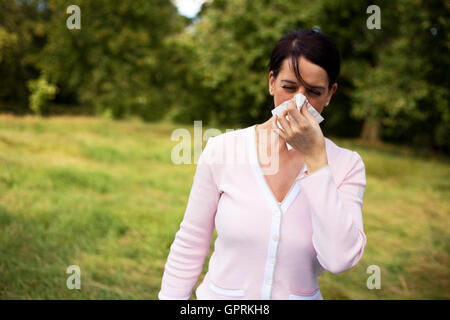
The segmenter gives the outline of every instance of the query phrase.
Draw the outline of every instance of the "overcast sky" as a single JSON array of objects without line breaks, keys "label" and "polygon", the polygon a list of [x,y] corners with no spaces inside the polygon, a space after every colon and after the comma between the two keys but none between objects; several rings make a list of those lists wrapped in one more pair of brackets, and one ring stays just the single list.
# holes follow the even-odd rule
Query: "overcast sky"
[{"label": "overcast sky", "polygon": [[194,17],[199,11],[201,7],[201,5],[207,0],[175,0],[175,4],[177,7],[180,14],[186,16],[190,18]]}]

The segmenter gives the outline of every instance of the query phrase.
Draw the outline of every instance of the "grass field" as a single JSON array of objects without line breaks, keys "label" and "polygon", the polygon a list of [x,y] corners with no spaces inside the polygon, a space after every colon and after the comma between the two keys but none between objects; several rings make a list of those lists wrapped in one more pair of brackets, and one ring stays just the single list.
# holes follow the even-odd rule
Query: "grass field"
[{"label": "grass field", "polygon": [[[146,124],[137,120],[119,121],[86,117],[24,118],[1,115],[0,120],[0,299],[156,299],[169,248],[183,216],[192,183],[195,165],[175,165],[170,161],[171,148],[178,143],[170,139],[172,131],[179,126],[168,123]],[[445,158],[419,157],[407,149],[380,144],[368,145],[356,140],[333,139],[339,145],[357,151],[362,157],[366,166],[367,184],[364,196],[363,219],[368,242],[363,257],[357,266],[341,274],[334,275],[325,271],[320,278],[320,288],[325,299],[450,299],[449,266],[450,240],[450,161]],[[70,264],[81,267],[81,290],[68,290],[66,269]],[[381,289],[368,290],[366,283],[369,274],[365,272],[369,265],[378,265],[381,270]]]}]

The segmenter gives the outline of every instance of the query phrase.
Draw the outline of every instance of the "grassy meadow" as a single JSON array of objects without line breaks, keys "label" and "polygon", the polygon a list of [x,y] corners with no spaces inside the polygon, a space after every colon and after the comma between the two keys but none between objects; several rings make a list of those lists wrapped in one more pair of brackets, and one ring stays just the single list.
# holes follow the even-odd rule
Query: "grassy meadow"
[{"label": "grassy meadow", "polygon": [[[169,249],[184,214],[196,165],[176,165],[171,162],[171,151],[176,142],[170,140],[172,131],[180,126],[164,121],[150,125],[137,120],[117,121],[101,118],[75,116],[43,118],[0,115],[0,299],[156,299]],[[339,145],[357,151],[362,157],[366,166],[367,184],[364,196],[363,219],[368,241],[362,260],[352,269],[336,276],[326,271],[320,278],[320,288],[325,299],[450,299],[449,266],[450,240],[450,161],[446,158],[418,156],[408,149],[382,144],[369,145],[357,140],[336,139],[329,137]],[[66,269],[70,264],[81,267],[81,290],[68,290]],[[369,290],[365,284],[369,275],[366,270],[372,264],[381,268],[381,288]]]}]

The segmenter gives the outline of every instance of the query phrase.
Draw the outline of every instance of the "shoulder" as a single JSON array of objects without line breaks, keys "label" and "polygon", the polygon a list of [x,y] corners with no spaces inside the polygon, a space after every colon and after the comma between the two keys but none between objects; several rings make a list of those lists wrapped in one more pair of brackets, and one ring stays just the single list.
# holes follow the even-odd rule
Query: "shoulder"
[{"label": "shoulder", "polygon": [[361,156],[360,156],[358,152],[339,146],[334,142],[328,138],[325,137],[326,147],[327,156],[329,165],[337,181],[336,182],[340,181],[345,178],[345,177],[354,173],[360,173],[365,175],[365,166]]},{"label": "shoulder", "polygon": [[[210,150],[209,151],[213,153],[223,151],[232,152],[231,148],[235,150],[238,147],[245,147],[247,135],[252,127],[245,127],[247,128],[231,129],[227,129],[227,131],[211,137],[207,140],[207,145]],[[205,148],[206,151],[206,145]]]},{"label": "shoulder", "polygon": [[328,138],[326,136],[325,139],[327,156],[332,157],[333,161],[346,162],[353,160],[354,161],[362,160],[362,159],[358,152],[339,146],[334,142]]},{"label": "shoulder", "polygon": [[227,129],[226,132],[209,137],[202,153],[203,157],[207,158],[216,164],[225,164],[230,158],[234,158],[236,155],[241,154],[247,149],[246,140],[248,132],[252,127],[246,127],[248,128],[232,129]]},{"label": "shoulder", "polygon": [[246,127],[248,128],[231,129],[227,129],[225,133],[221,133],[210,138],[208,138],[213,140],[215,145],[219,145],[222,143],[238,143],[244,140],[246,135],[250,129],[252,127]]},{"label": "shoulder", "polygon": [[221,190],[221,185],[223,184],[223,180],[227,177],[227,172],[231,172],[239,166],[248,162],[247,154],[248,152],[248,147],[246,138],[250,128],[250,127],[241,129],[229,130],[225,132],[209,138],[205,147],[200,157],[202,159],[198,162],[201,163],[206,162],[209,166],[214,180],[217,186],[218,190]]}]

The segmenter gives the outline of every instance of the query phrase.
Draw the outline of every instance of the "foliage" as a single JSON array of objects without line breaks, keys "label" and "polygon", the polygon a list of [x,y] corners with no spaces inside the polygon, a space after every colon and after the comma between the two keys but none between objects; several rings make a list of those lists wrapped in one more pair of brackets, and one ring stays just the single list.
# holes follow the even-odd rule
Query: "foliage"
[{"label": "foliage", "polygon": [[[386,12],[386,17],[382,20],[383,38],[382,45],[377,45],[372,48],[372,61],[350,61],[351,69],[359,76],[353,77],[354,89],[351,94],[353,101],[352,115],[361,119],[374,119],[381,120],[384,127],[384,139],[391,141],[411,142],[417,146],[439,146],[445,148],[450,146],[448,139],[450,131],[450,116],[448,88],[450,85],[447,73],[450,65],[449,56],[441,53],[448,51],[449,47],[448,37],[445,32],[448,22],[444,17],[445,7],[445,2],[416,0],[417,1],[396,1],[395,6],[388,10],[382,10],[382,14]],[[386,33],[392,35],[386,38]]]},{"label": "foliage", "polygon": [[313,2],[307,6],[301,6],[298,2],[284,1],[250,1],[242,0],[216,1],[206,5],[205,10],[196,24],[192,26],[191,32],[185,35],[187,43],[191,43],[195,59],[192,63],[191,71],[198,80],[196,85],[201,85],[208,93],[204,98],[209,102],[206,112],[210,113],[217,123],[225,124],[242,123],[250,123],[260,119],[267,118],[270,112],[272,102],[268,93],[268,62],[272,48],[281,35],[290,30],[298,28],[313,27],[308,23],[316,13]]},{"label": "foliage", "polygon": [[219,123],[241,123],[248,124],[267,119],[270,115],[271,99],[267,92],[267,67],[271,49],[279,38],[287,31],[298,28],[312,28],[317,25],[335,40],[342,56],[342,70],[338,90],[332,100],[331,107],[324,110],[326,120],[323,125],[325,133],[351,134],[357,132],[362,121],[381,121],[384,128],[383,138],[388,141],[409,142],[419,146],[440,147],[447,151],[450,144],[448,140],[449,130],[448,86],[449,56],[442,53],[448,52],[448,20],[444,17],[448,4],[441,1],[382,1],[378,3],[381,10],[381,30],[371,30],[366,27],[367,14],[366,9],[373,2],[348,0],[340,1],[325,0],[306,3],[274,0],[258,1],[242,0],[215,1],[207,5],[185,41],[191,43],[194,54],[190,71],[208,93],[198,97],[189,109],[192,114],[199,101],[209,100],[209,106],[203,114],[212,113]]},{"label": "foliage", "polygon": [[48,83],[46,79],[42,77],[35,80],[29,80],[27,84],[29,89],[31,93],[29,97],[30,101],[30,107],[33,112],[40,115],[48,115],[50,110],[49,109],[49,101],[53,99],[58,91],[57,87],[53,85]]},{"label": "foliage", "polygon": [[26,81],[37,77],[39,73],[37,66],[37,54],[41,50],[45,43],[45,15],[39,12],[37,8],[37,1],[8,1],[0,1],[0,72],[1,76],[0,87],[0,101],[4,103],[9,102],[14,105],[13,111],[22,112],[28,101],[28,90],[26,85]]},{"label": "foliage", "polygon": [[[369,15],[366,11],[373,1],[334,0],[300,1],[268,0],[215,0],[206,2],[197,18],[190,20],[179,15],[171,0],[134,1],[104,0],[18,0],[0,2],[0,71],[3,80],[0,84],[0,104],[13,106],[9,111],[22,112],[30,94],[26,82],[41,76],[59,88],[54,102],[66,104],[79,104],[97,113],[118,118],[136,115],[147,121],[169,118],[177,122],[188,123],[198,120],[215,125],[246,125],[267,120],[271,116],[272,98],[268,93],[268,64],[272,48],[280,37],[290,30],[318,28],[333,38],[341,53],[342,63],[338,89],[330,104],[323,112],[325,120],[321,126],[326,135],[358,136],[365,121],[382,124],[382,140],[438,148],[450,152],[449,76],[448,2],[436,0],[417,0],[377,1],[381,11],[381,29],[370,30],[365,26]],[[74,4],[81,8],[81,30],[68,30],[66,7]]]},{"label": "foliage", "polygon": [[[171,62],[165,58],[169,49],[164,43],[167,35],[181,30],[184,20],[178,15],[174,6],[169,0],[148,1],[144,0],[128,1],[90,0],[49,0],[48,3],[52,18],[49,24],[48,41],[42,53],[41,67],[44,75],[52,82],[61,84],[65,92],[75,92],[80,102],[96,108],[99,113],[106,113],[116,117],[123,117],[129,114],[136,114],[147,120],[159,119],[171,103],[171,94],[165,88],[172,75]],[[71,4],[77,4],[81,10],[81,30],[69,30],[65,23],[68,16],[64,9]]]}]

